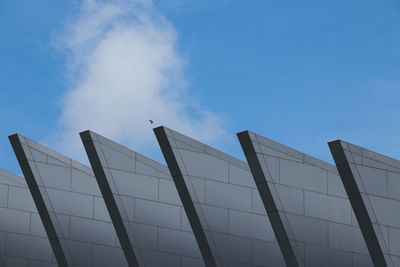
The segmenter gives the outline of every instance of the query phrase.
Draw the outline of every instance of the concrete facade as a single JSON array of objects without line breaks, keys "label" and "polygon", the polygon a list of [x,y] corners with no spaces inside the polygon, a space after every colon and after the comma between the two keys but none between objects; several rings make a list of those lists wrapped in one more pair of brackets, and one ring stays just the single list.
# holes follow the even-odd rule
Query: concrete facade
[{"label": "concrete facade", "polygon": [[12,135],[10,140],[43,223],[59,266],[128,266],[121,249],[103,199],[91,169],[20,135]]},{"label": "concrete facade", "polygon": [[35,205],[24,178],[17,176],[0,168],[0,266],[17,266],[46,267],[56,267],[57,265],[53,252]]},{"label": "concrete facade", "polygon": [[363,232],[364,238],[376,266],[400,266],[400,161],[385,156],[355,145],[339,140],[328,143],[330,149],[352,205],[357,219]]},{"label": "concrete facade", "polygon": [[92,169],[20,135],[13,135],[9,138],[25,178],[19,177],[0,168],[0,267],[111,266],[160,267],[166,266],[189,267],[221,266],[225,267],[276,266],[400,266],[400,161],[339,140],[328,143],[336,166],[322,161],[256,134],[247,131],[237,134],[247,163],[168,128],[159,127],[153,129],[168,167],[88,130],[80,135]]},{"label": "concrete facade", "polygon": [[123,146],[92,132],[87,131],[80,134],[99,185],[123,248],[130,251],[126,253],[128,262],[132,262],[141,266],[174,266],[189,267],[204,266],[196,240],[189,225],[187,217],[172,179],[167,167]]},{"label": "concrete facade", "polygon": [[285,266],[284,262],[276,239],[265,210],[262,205],[256,186],[246,163],[190,138],[164,127],[159,127],[154,130],[162,151],[174,180],[186,211],[189,221],[198,241],[206,266]]},{"label": "concrete facade", "polygon": [[246,131],[238,134],[239,139],[264,205],[274,229],[286,262],[287,266],[372,266],[372,262],[359,227],[335,166],[322,161],[251,132]]}]

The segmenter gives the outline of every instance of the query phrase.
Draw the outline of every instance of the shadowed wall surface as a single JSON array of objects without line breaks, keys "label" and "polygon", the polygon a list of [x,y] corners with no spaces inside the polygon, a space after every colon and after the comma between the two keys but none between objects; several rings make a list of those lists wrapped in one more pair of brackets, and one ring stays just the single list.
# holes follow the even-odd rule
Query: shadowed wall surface
[{"label": "shadowed wall surface", "polygon": [[125,244],[124,249],[132,249],[141,266],[204,266],[202,258],[194,236],[192,232],[174,184],[167,167],[123,146],[90,131],[86,131],[80,134],[93,169],[117,231],[121,244]]},{"label": "shadowed wall surface", "polygon": [[339,140],[328,143],[330,148],[338,170],[342,179],[356,215],[358,221],[363,232],[365,240],[376,265],[379,266],[400,266],[400,161],[385,156],[355,145]]},{"label": "shadowed wall surface", "polygon": [[372,266],[372,262],[354,214],[335,166],[329,164],[251,132],[246,131],[238,134],[239,139],[254,177],[266,210],[269,215],[288,266]]},{"label": "shadowed wall surface", "polygon": [[0,168],[0,266],[8,266],[55,267],[57,266],[53,252],[35,205],[24,178],[20,177]]},{"label": "shadowed wall surface", "polygon": [[284,262],[268,218],[248,167],[246,163],[165,127],[159,127],[154,130],[157,138],[178,190],[190,222],[199,244],[204,259],[208,266],[284,266]]},{"label": "shadowed wall surface", "polygon": [[53,248],[59,266],[128,266],[118,242],[115,232],[96,181],[91,169],[20,135],[12,135],[10,139],[36,205]]},{"label": "shadowed wall surface", "polygon": [[147,266],[151,267],[166,266],[224,266],[231,267],[256,266],[400,266],[400,161],[339,140],[328,143],[337,167],[248,131],[237,134],[249,164],[163,126],[153,129],[169,168],[89,130],[80,134],[94,172],[87,167],[20,135],[14,135],[9,137],[25,179],[0,169],[0,266]]}]

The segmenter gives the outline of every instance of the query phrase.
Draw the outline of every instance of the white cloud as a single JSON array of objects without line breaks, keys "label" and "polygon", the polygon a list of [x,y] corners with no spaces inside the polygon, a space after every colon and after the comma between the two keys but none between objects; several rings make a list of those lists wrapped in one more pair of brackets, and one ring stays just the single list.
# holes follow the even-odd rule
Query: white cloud
[{"label": "white cloud", "polygon": [[79,14],[68,22],[65,31],[57,43],[62,43],[68,57],[67,72],[68,89],[62,99],[62,113],[59,123],[59,128],[54,136],[57,149],[71,156],[81,158],[83,148],[78,135],[80,131],[89,129],[136,149],[153,146],[156,142],[148,119],[154,120],[157,125],[164,125],[206,142],[212,142],[226,135],[220,116],[201,108],[188,97],[183,69],[186,62],[177,49],[177,33],[173,27],[155,8],[150,1],[124,0],[103,2],[91,0],[83,3]]}]

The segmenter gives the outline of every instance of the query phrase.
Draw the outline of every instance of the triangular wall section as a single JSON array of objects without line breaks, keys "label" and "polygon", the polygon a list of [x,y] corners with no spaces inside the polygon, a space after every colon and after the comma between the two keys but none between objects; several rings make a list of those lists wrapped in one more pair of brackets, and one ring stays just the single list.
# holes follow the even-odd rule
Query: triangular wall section
[{"label": "triangular wall section", "polygon": [[339,140],[328,143],[330,149],[352,205],[372,258],[376,266],[400,266],[400,231],[400,189],[400,161],[385,156],[355,145]]},{"label": "triangular wall section", "polygon": [[121,249],[103,199],[91,169],[37,143],[20,135],[12,135],[10,140],[39,213],[59,266],[127,266],[125,258]]},{"label": "triangular wall section", "polygon": [[246,131],[238,134],[239,139],[263,201],[265,208],[269,215],[288,266],[372,266],[372,262],[345,191],[335,166],[322,161],[256,134]]},{"label": "triangular wall section", "polygon": [[234,266],[242,264],[246,266],[285,266],[284,262],[268,218],[264,209],[253,179],[246,163],[190,138],[164,127],[154,129],[157,138],[178,190],[193,230],[197,238],[204,259],[208,266]]},{"label": "triangular wall section", "polygon": [[192,232],[171,176],[167,167],[140,154],[116,143],[93,132],[87,131],[80,134],[96,177],[117,231],[122,246],[126,249],[133,249],[140,263],[144,266],[204,266],[195,238]]}]

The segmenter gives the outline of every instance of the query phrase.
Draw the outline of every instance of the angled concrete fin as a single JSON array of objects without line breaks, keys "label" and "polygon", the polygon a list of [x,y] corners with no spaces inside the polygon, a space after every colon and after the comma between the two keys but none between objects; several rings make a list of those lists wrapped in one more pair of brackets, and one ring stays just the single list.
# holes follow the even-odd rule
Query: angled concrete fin
[{"label": "angled concrete fin", "polygon": [[283,255],[288,266],[373,266],[358,224],[354,219],[354,214],[335,166],[329,164],[251,132],[246,131],[237,134],[247,160],[260,195],[263,201],[263,206],[269,216]]},{"label": "angled concrete fin", "polygon": [[204,266],[196,240],[188,225],[186,215],[167,167],[144,156],[91,131],[87,131],[80,134],[83,143],[113,222],[115,226],[120,243],[126,252],[125,254],[129,261],[133,261],[130,257],[136,257],[141,266],[180,266],[184,267],[195,266]]},{"label": "angled concrete fin", "polygon": [[9,137],[41,219],[59,266],[127,266],[122,250],[118,244],[114,228],[107,211],[95,178],[91,169],[20,135],[14,135]]},{"label": "angled concrete fin", "polygon": [[261,202],[256,186],[246,163],[190,138],[164,127],[157,127],[154,131],[175,183],[192,228],[207,266],[284,266],[285,264],[269,220]]},{"label": "angled concrete fin", "polygon": [[0,266],[31,266],[35,267],[48,266],[57,267],[51,246],[46,234],[35,205],[24,178],[18,176],[0,168],[0,243],[2,244],[0,250]]},{"label": "angled concrete fin", "polygon": [[355,145],[340,140],[329,142],[329,146],[354,211],[373,261],[376,266],[400,266],[400,219],[399,215],[400,205],[400,161],[385,156]]}]

